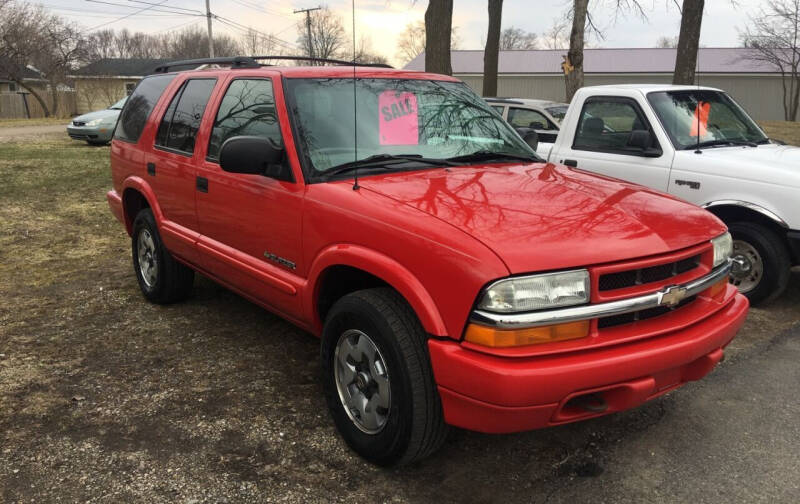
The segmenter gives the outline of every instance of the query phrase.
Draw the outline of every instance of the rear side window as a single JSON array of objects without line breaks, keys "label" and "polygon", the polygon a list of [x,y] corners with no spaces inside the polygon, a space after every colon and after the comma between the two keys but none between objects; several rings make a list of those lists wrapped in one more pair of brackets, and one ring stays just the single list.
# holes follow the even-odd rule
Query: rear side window
[{"label": "rear side window", "polygon": [[113,138],[134,143],[138,142],[150,114],[164,91],[176,75],[158,75],[144,78],[135,89],[127,101],[121,114]]},{"label": "rear side window", "polygon": [[165,148],[187,154],[194,153],[196,133],[200,126],[203,115],[211,93],[216,83],[215,79],[192,79],[186,81],[173,98],[162,119],[156,137],[156,145]]},{"label": "rear side window", "polygon": [[236,136],[257,136],[270,139],[277,146],[282,146],[282,139],[278,121],[271,79],[237,79],[232,81],[221,102],[214,124],[209,143],[207,157],[214,160],[218,159],[220,148],[226,139]]},{"label": "rear side window", "polygon": [[542,114],[538,111],[527,109],[511,107],[508,114],[508,122],[512,124],[512,126],[530,128],[537,130],[552,130],[557,128]]}]

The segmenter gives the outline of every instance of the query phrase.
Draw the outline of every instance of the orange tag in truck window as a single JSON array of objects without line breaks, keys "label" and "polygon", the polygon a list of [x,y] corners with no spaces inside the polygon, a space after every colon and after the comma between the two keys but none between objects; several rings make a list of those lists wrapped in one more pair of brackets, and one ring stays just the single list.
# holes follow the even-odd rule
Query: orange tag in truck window
[{"label": "orange tag in truck window", "polygon": [[418,128],[418,117],[417,98],[413,93],[407,92],[400,93],[389,90],[380,94],[378,102],[379,106],[379,133],[381,145],[415,145],[419,143]]},{"label": "orange tag in truck window", "polygon": [[695,110],[690,132],[690,136],[698,136],[698,128],[700,137],[707,135],[707,125],[711,106],[710,102],[705,102],[699,101]]}]

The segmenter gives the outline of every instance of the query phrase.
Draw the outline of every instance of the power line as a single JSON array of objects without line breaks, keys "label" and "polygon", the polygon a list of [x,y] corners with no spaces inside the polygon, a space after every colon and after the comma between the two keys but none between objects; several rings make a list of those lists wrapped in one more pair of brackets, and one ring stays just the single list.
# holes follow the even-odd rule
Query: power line
[{"label": "power line", "polygon": [[[134,15],[151,9],[158,5],[162,4],[167,2],[167,0],[162,0],[160,3],[152,6],[145,7],[141,9],[130,14],[128,14],[108,22],[102,23],[93,27],[89,28],[86,32],[90,32],[96,30],[96,29],[128,18]],[[93,0],[86,0],[91,1]]]},{"label": "power line", "polygon": [[222,16],[214,15],[214,18],[223,23],[239,30],[245,33],[250,30],[269,40],[271,40],[287,48],[294,49],[298,47],[294,44],[284,40],[274,36],[275,35],[265,33]]},{"label": "power line", "polygon": [[[190,9],[182,7],[174,6],[170,5],[169,8],[175,10],[187,11],[193,14],[198,14],[202,15],[203,13],[202,11],[195,9]],[[159,6],[159,4],[154,3],[141,0],[128,0],[129,2],[142,4],[154,6]]]},{"label": "power line", "polygon": [[307,39],[307,48],[309,57],[314,58],[313,49],[314,49],[313,44],[311,28],[311,12],[321,10],[321,7],[314,8],[298,9],[293,11],[294,14],[305,13],[306,17]]},{"label": "power line", "polygon": [[[109,5],[131,9],[138,9],[138,6],[117,3],[101,0],[84,0],[88,2]],[[136,12],[141,12],[144,10],[151,10],[155,12],[162,12],[175,14],[190,15],[194,15],[191,14],[173,10],[168,10],[172,7],[166,6],[168,8],[157,8],[153,6],[146,9],[141,9]],[[162,0],[162,4],[168,0]],[[201,15],[200,13],[195,15]]]}]

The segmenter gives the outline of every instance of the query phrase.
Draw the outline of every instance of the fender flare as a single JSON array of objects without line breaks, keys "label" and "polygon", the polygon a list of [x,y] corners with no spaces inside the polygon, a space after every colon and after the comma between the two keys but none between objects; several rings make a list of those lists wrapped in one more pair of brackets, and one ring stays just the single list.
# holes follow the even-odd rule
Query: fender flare
[{"label": "fender flare", "polygon": [[756,212],[766,217],[784,229],[789,229],[789,225],[778,215],[774,212],[756,204],[741,200],[727,199],[721,199],[708,202],[700,206],[705,209],[708,209],[720,206],[736,206]]},{"label": "fender flare", "polygon": [[[120,197],[122,201],[122,209],[126,228],[130,228],[134,216],[127,215],[124,196],[126,190],[132,189],[142,194],[152,211],[157,224],[160,226],[163,219],[163,214],[158,203],[158,201],[151,186],[143,179],[137,176],[130,176],[123,181],[122,188],[122,193]],[[132,229],[128,229],[129,235]]]},{"label": "fender flare", "polygon": [[347,266],[362,270],[383,280],[400,293],[415,312],[426,332],[436,336],[447,336],[446,327],[433,299],[421,283],[408,269],[392,258],[374,250],[354,244],[335,244],[327,247],[318,253],[311,266],[308,275],[309,283],[308,288],[304,289],[304,302],[316,333],[321,335],[322,325],[315,301],[319,295],[322,273],[328,268],[334,266]]}]

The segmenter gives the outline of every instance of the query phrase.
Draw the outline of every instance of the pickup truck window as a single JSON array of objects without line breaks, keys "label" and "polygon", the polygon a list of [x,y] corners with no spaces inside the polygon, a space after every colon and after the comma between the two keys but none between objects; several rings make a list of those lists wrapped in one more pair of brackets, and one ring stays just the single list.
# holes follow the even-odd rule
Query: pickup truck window
[{"label": "pickup truck window", "polygon": [[515,127],[519,127],[530,128],[538,130],[553,130],[558,129],[542,114],[533,110],[514,107],[510,107],[508,115],[508,121]]},{"label": "pickup truck window", "polygon": [[612,97],[598,97],[587,99],[583,107],[574,140],[573,149],[628,154],[634,154],[627,146],[633,130],[650,130],[648,123],[634,101],[628,98]]},{"label": "pickup truck window", "polygon": [[[418,156],[429,159],[443,159],[483,152],[510,154],[527,158],[537,157],[502,118],[492,111],[489,105],[462,83],[413,79],[363,78],[355,80],[339,78],[297,78],[285,80],[292,121],[304,160],[304,169],[310,181],[319,181],[326,171],[343,164],[379,155]],[[354,113],[357,114],[357,140],[354,132]],[[427,168],[431,164],[417,163],[418,169]],[[354,92],[358,97],[354,108]],[[410,161],[403,169],[415,164]]]},{"label": "pickup truck window", "polygon": [[174,74],[147,77],[142,79],[127,101],[119,119],[114,135],[115,139],[133,143],[138,142],[150,114],[166,88],[174,78]]},{"label": "pickup truck window", "polygon": [[226,139],[235,136],[258,136],[270,139],[276,145],[282,145],[282,139],[276,112],[272,83],[270,79],[236,79],[231,82],[220,105],[214,124],[209,144],[207,157],[211,160],[217,160],[220,148]]},{"label": "pickup truck window", "polygon": [[701,147],[713,145],[727,145],[741,143],[767,143],[767,137],[749,116],[725,93],[709,90],[688,90],[682,91],[648,93],[648,99],[676,149],[694,149],[699,143]]},{"label": "pickup truck window", "polygon": [[163,117],[156,135],[156,145],[185,154],[192,154],[194,150],[195,137],[200,125],[210,95],[216,83],[216,79],[190,79],[185,82],[173,98]]}]

